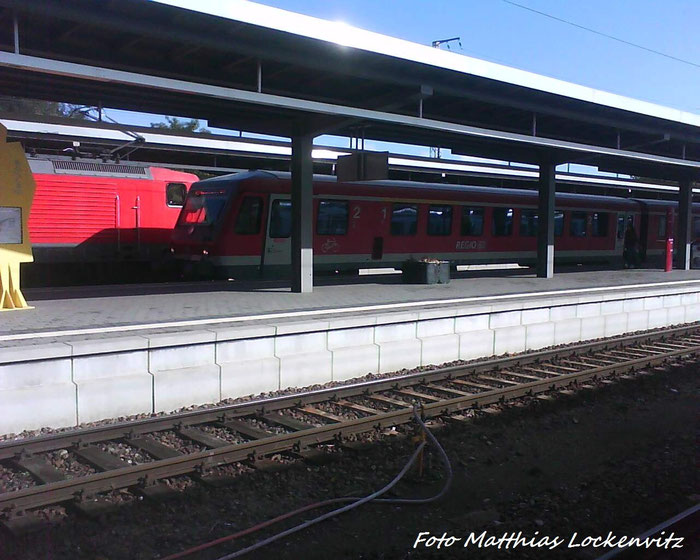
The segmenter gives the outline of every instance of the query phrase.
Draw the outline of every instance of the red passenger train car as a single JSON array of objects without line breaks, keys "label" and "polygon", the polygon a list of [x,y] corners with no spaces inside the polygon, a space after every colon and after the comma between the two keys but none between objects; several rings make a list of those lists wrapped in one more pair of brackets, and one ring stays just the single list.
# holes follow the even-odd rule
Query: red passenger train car
[{"label": "red passenger train car", "polygon": [[140,165],[76,161],[64,159],[28,158],[35,179],[36,189],[28,223],[35,261],[22,267],[31,285],[44,285],[57,282],[79,280],[81,276],[91,280],[101,279],[108,280],[150,270],[152,265],[159,265],[169,253],[168,249],[173,227],[180,212],[189,186],[199,178],[194,174]]},{"label": "red passenger train car", "polygon": [[[378,181],[343,184],[328,176],[314,177],[314,267],[318,270],[355,271],[360,268],[381,267],[400,267],[408,260],[428,257],[448,260],[455,264],[514,262],[527,265],[536,263],[537,213],[538,199],[536,191],[392,181]],[[173,232],[172,251],[186,269],[206,276],[233,277],[261,271],[272,275],[290,265],[291,210],[289,173],[249,172],[209,179],[193,184]],[[555,232],[556,257],[557,263],[622,262],[625,225],[631,222],[640,236],[642,252],[657,258],[664,242],[656,235],[666,234],[659,222],[666,214],[666,203],[644,203],[624,198],[560,193],[556,195]],[[700,230],[699,215],[694,226]]]}]

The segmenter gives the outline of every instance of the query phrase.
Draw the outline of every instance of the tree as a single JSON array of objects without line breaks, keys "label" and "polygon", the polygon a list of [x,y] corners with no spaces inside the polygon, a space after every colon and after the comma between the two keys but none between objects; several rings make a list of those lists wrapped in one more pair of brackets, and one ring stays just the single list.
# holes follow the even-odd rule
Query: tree
[{"label": "tree", "polygon": [[92,107],[56,102],[39,100],[10,96],[0,95],[0,113],[5,114],[59,117],[84,120]]},{"label": "tree", "polygon": [[166,122],[151,123],[151,128],[163,129],[187,132],[208,133],[209,130],[200,125],[200,121],[196,119],[183,120],[176,117],[165,116]]}]

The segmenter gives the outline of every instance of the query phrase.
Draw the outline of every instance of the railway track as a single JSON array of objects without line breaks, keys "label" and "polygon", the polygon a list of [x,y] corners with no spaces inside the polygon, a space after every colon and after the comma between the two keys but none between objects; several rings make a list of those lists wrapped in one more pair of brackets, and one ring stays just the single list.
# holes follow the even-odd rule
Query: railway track
[{"label": "railway track", "polygon": [[[115,490],[142,497],[155,497],[171,491],[166,481],[184,475],[210,483],[207,473],[222,466],[241,464],[260,469],[270,464],[269,457],[283,454],[311,460],[324,458],[328,444],[347,446],[360,434],[368,434],[411,422],[414,404],[418,404],[426,419],[439,417],[458,422],[466,419],[465,412],[525,396],[545,397],[551,391],[570,391],[596,381],[601,381],[700,355],[700,324],[502,358],[263,400],[64,432],[28,439],[0,442],[0,468],[26,479],[26,487],[0,493],[0,521],[9,528],[17,527],[30,511],[60,504],[87,513],[99,508],[100,496]],[[83,467],[76,472],[57,466],[56,457],[60,457],[59,465],[71,461]]]}]

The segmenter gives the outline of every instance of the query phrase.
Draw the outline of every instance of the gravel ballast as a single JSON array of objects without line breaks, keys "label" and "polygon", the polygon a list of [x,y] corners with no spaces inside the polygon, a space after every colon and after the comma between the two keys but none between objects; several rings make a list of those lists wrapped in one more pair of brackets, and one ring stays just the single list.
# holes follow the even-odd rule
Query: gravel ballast
[{"label": "gravel ballast", "polygon": [[[462,536],[474,532],[558,535],[568,540],[575,531],[580,535],[636,535],[700,501],[695,467],[697,414],[698,363],[671,371],[660,372],[548,400],[526,399],[523,406],[510,406],[495,414],[477,414],[466,422],[449,425],[435,432],[448,454],[455,473],[449,494],[436,504],[408,507],[368,505],[247,556],[252,559],[294,559],[515,558],[585,559],[600,556],[600,549],[445,549],[439,551],[411,548],[419,532]],[[402,467],[415,445],[411,437],[384,437],[360,453],[338,452],[331,464],[317,465],[277,458],[287,468],[277,472],[240,470],[231,486],[213,488],[200,483],[182,485],[182,492],[167,501],[140,500],[94,520],[71,515],[62,522],[26,538],[0,540],[0,559],[111,560],[154,559],[235,532],[298,507],[329,498],[366,495],[388,482]],[[437,455],[428,452],[422,479],[414,471],[391,492],[401,497],[428,496],[439,490],[444,480]],[[291,525],[289,521],[271,529],[190,557],[196,560],[214,559]],[[312,511],[293,521],[298,522],[315,516]]]}]

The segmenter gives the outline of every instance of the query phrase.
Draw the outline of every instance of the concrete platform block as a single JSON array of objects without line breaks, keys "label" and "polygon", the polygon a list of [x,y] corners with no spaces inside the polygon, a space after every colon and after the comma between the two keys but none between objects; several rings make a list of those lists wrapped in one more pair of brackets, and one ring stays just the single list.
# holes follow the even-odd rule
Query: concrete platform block
[{"label": "concrete platform block", "polygon": [[451,335],[455,333],[455,320],[452,318],[446,318],[442,319],[437,319],[421,321],[417,322],[417,337],[423,339],[425,338],[446,335]]},{"label": "concrete platform block", "polygon": [[[9,364],[14,365],[18,362],[25,362],[34,361],[37,363],[44,360],[51,360],[61,358],[70,358],[72,354],[72,346],[62,343],[49,343],[51,344],[13,346],[0,348],[0,365],[5,364]],[[0,388],[2,388],[1,381],[0,379]]]},{"label": "concrete platform block", "polygon": [[71,383],[66,383],[5,390],[0,390],[0,434],[18,433],[24,430],[32,430],[47,427],[55,428],[73,426],[77,425],[76,387]]},{"label": "concrete platform block", "polygon": [[377,325],[375,328],[374,342],[378,344],[380,343],[401,341],[409,339],[417,340],[416,337],[416,330],[417,326],[415,322],[408,322],[406,323],[402,323],[383,325]]},{"label": "concrete platform block", "polygon": [[486,357],[490,357],[494,355],[494,331],[487,329],[482,330],[472,331],[459,335],[460,340],[459,345],[459,359],[468,360]]},{"label": "concrete platform block", "polygon": [[580,318],[586,318],[600,316],[601,314],[601,303],[587,303],[576,306],[576,313],[575,317]]},{"label": "concrete platform block", "polygon": [[418,311],[418,320],[422,322],[434,319],[443,319],[454,318],[458,311],[453,307],[448,306],[446,307],[441,307],[436,309],[432,309],[422,310]]},{"label": "concrete platform block", "polygon": [[321,352],[317,352],[306,354],[302,353],[298,354],[279,356],[280,368],[279,376],[281,389],[289,387],[302,387],[310,385],[326,383],[332,380],[332,353],[328,350]]},{"label": "concrete platform block", "polygon": [[609,301],[605,301],[601,303],[601,315],[613,315],[620,314],[624,312],[624,302],[621,300],[613,300]]},{"label": "concrete platform block", "polygon": [[234,362],[221,363],[221,399],[234,398],[266,392],[280,390],[279,358],[267,356],[254,359],[246,359]]},{"label": "concrete platform block", "polygon": [[555,345],[577,342],[581,341],[581,319],[567,319],[555,323]]},{"label": "concrete platform block", "polygon": [[631,333],[633,332],[647,330],[649,327],[649,312],[645,310],[640,311],[633,311],[628,313],[628,318],[627,331]]},{"label": "concrete platform block", "polygon": [[599,316],[597,317],[589,317],[581,319],[581,340],[584,341],[597,339],[605,336],[605,316]]},{"label": "concrete platform block", "polygon": [[216,345],[216,363],[221,367],[221,399],[236,398],[242,396],[279,389],[279,360],[275,355],[275,338],[268,336],[258,338],[235,340],[221,342]]},{"label": "concrete platform block", "polygon": [[146,337],[136,336],[121,336],[112,338],[83,340],[81,341],[73,341],[65,343],[73,348],[71,353],[74,358],[82,356],[90,356],[106,354],[121,353],[125,356],[129,353],[148,349],[149,345],[149,341]]},{"label": "concrete platform block", "polygon": [[328,330],[330,322],[321,320],[319,321],[298,321],[286,323],[282,323],[277,326],[276,334],[278,336],[290,334],[317,332],[324,332]]},{"label": "concrete platform block", "polygon": [[422,342],[421,365],[438,364],[454,361],[459,359],[459,353],[460,337],[456,334],[446,334],[439,336],[433,336],[422,338]]},{"label": "concrete platform block", "polygon": [[275,340],[275,356],[282,357],[300,354],[306,354],[327,351],[327,339],[328,333],[324,331],[320,332],[315,332],[282,336],[277,336]]},{"label": "concrete platform block", "polygon": [[148,372],[129,375],[122,373],[113,377],[94,378],[84,382],[77,382],[77,423],[90,422],[135,414],[153,412],[153,378]]},{"label": "concrete platform block", "polygon": [[659,296],[655,297],[650,297],[644,298],[644,309],[649,310],[658,309],[663,307],[663,297]]},{"label": "concrete platform block", "polygon": [[623,311],[627,312],[644,311],[644,298],[634,298],[630,299],[624,300],[623,305]]},{"label": "concrete platform block", "polygon": [[375,343],[379,346],[379,373],[386,373],[396,371],[404,368],[409,369],[419,366],[421,362],[421,341],[415,338],[410,339]]},{"label": "concrete platform block", "polygon": [[518,353],[525,351],[526,339],[526,326],[514,326],[494,330],[494,354],[499,355],[507,353]]},{"label": "concrete platform block", "polygon": [[77,425],[76,385],[72,382],[71,347],[61,343],[38,345],[3,348],[0,353],[0,434],[18,432],[27,429],[37,429],[43,427],[64,427]]},{"label": "concrete platform block", "polygon": [[689,323],[697,321],[700,321],[700,304],[695,304],[685,305],[685,322]]},{"label": "concrete platform block", "polygon": [[459,334],[468,332],[481,331],[489,329],[489,314],[479,314],[477,315],[456,316],[455,323],[455,332]]},{"label": "concrete platform block", "polygon": [[152,372],[154,376],[154,412],[170,411],[187,406],[218,402],[221,398],[220,387],[220,367],[213,363],[204,365],[157,371]]},{"label": "concrete platform block", "polygon": [[216,332],[209,330],[198,330],[196,331],[181,331],[172,333],[154,334],[144,336],[149,340],[149,349],[167,348],[194,345],[215,342],[216,338]]},{"label": "concrete platform block", "polygon": [[341,317],[329,320],[329,333],[338,330],[360,327],[373,327],[377,321],[377,317],[373,315],[360,315],[362,316],[348,317]]},{"label": "concrete platform block", "polygon": [[546,323],[550,321],[550,310],[547,306],[543,308],[528,309],[522,310],[521,324],[526,325]]},{"label": "concrete platform block", "polygon": [[605,331],[604,336],[608,337],[621,335],[626,333],[628,316],[626,313],[618,313],[605,316]]},{"label": "concrete platform block", "polygon": [[[150,372],[173,370],[214,364],[215,358],[215,332],[210,332],[195,331],[191,333],[179,333],[175,335],[159,335],[149,336],[149,366]],[[170,341],[173,345],[165,344]]]},{"label": "concrete platform block", "polygon": [[686,306],[695,304],[699,302],[699,298],[700,294],[697,292],[693,292],[691,293],[681,294],[681,305]]},{"label": "concrete platform block", "polygon": [[526,330],[526,350],[535,350],[545,348],[554,345],[555,324],[551,322],[547,322],[541,323],[527,325]]},{"label": "concrete platform block", "polygon": [[557,323],[564,320],[576,318],[578,305],[570,305],[568,306],[558,306],[550,308],[550,320],[556,324]]},{"label": "concrete platform block", "polygon": [[663,307],[667,308],[678,307],[681,305],[681,294],[674,294],[672,295],[667,295],[662,298],[663,303]]},{"label": "concrete platform block", "polygon": [[[74,344],[74,353],[87,354],[91,349],[97,352],[111,350],[128,350],[73,357],[73,380],[77,386],[77,407],[79,423],[153,411],[153,378],[149,370],[147,339],[139,337],[125,337],[125,339],[116,339],[104,341],[96,345]],[[128,348],[143,348],[129,352]]]},{"label": "concrete platform block", "polygon": [[469,304],[459,307],[455,307],[455,317],[481,316],[488,316],[493,310],[493,306],[489,304]]},{"label": "concrete platform block", "polygon": [[667,325],[679,325],[685,323],[685,307],[679,306],[675,307],[668,308],[668,312]]},{"label": "concrete platform block", "polygon": [[329,331],[328,334],[327,346],[329,350],[334,350],[349,347],[356,347],[370,345],[374,344],[374,335],[375,331],[374,327],[369,326],[367,327],[351,328]]},{"label": "concrete platform block", "polygon": [[265,337],[274,337],[276,333],[276,327],[271,325],[270,326],[264,325],[256,326],[250,325],[252,326],[236,327],[214,328],[210,329],[215,335],[215,340],[217,343],[222,342],[245,339],[251,339]]},{"label": "concrete platform block", "polygon": [[657,308],[649,310],[649,329],[658,328],[667,326],[668,314],[668,310],[665,308]]},{"label": "concrete platform block", "polygon": [[376,325],[388,325],[394,323],[398,324],[403,323],[415,323],[419,318],[418,312],[393,312],[391,313],[381,313],[376,316]]},{"label": "concrete platform block", "polygon": [[378,373],[379,369],[379,347],[373,344],[368,345],[339,348],[332,351],[332,381],[343,381],[357,377],[363,376],[369,373]]},{"label": "concrete platform block", "polygon": [[517,326],[521,323],[522,311],[510,311],[506,312],[495,313],[490,316],[489,326],[492,330]]}]

